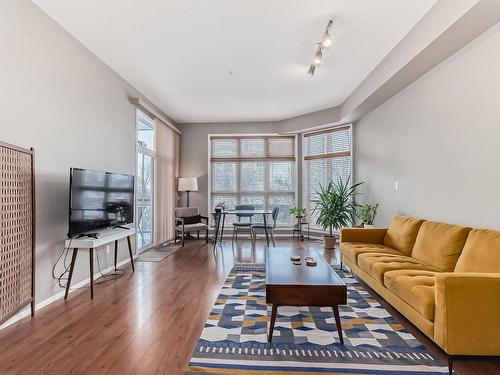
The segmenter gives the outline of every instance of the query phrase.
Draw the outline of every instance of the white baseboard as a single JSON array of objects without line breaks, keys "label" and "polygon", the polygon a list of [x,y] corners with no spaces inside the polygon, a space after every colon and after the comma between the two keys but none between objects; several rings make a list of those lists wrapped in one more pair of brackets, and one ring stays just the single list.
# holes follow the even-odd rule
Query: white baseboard
[{"label": "white baseboard", "polygon": [[[17,314],[12,317],[1,325],[0,326],[0,330],[4,329],[18,321],[26,317],[30,316],[31,312],[29,304],[25,309],[22,310]],[[35,312],[64,297],[65,290],[63,290],[40,302],[35,305]],[[90,283],[90,276],[80,282],[71,286],[69,293],[71,293],[81,288]],[[117,268],[119,268],[126,264],[130,262],[129,257],[117,264]],[[114,266],[113,265],[101,271],[104,274],[113,270]],[[101,277],[101,273],[99,272],[94,275],[94,281],[99,279]],[[133,258],[137,258],[137,254]]]}]

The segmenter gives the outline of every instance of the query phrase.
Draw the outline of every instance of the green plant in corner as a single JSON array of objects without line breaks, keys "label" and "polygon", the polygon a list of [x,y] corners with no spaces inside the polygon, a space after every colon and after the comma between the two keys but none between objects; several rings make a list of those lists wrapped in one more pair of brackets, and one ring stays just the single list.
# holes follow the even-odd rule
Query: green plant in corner
[{"label": "green plant in corner", "polygon": [[378,203],[374,205],[366,204],[361,208],[360,213],[360,218],[363,222],[364,225],[373,225],[374,220],[376,216],[379,204]]},{"label": "green plant in corner", "polygon": [[330,180],[325,186],[320,185],[316,192],[317,198],[312,200],[315,205],[313,213],[317,214],[316,223],[321,226],[324,230],[328,230],[329,234],[323,237],[325,249],[334,249],[337,237],[333,235],[333,231],[345,227],[353,225],[358,215],[357,211],[361,206],[356,202],[355,197],[357,194],[356,189],[364,183],[362,182],[351,185],[351,181],[350,176],[346,179],[339,178],[335,181]]}]

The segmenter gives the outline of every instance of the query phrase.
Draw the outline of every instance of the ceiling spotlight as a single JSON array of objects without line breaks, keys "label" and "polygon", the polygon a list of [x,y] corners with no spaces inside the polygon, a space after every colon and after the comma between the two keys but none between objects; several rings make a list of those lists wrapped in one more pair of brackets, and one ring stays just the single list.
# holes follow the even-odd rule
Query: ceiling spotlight
[{"label": "ceiling spotlight", "polygon": [[331,37],[329,33],[326,33],[324,38],[322,42],[323,47],[327,48],[331,46],[332,42],[332,41]]},{"label": "ceiling spotlight", "polygon": [[321,49],[318,49],[315,56],[314,61],[313,59],[314,64],[318,65],[319,64],[321,63],[322,55]]},{"label": "ceiling spotlight", "polygon": [[317,66],[321,63],[323,55],[323,49],[328,47],[332,44],[332,40],[330,30],[333,24],[333,20],[330,20],[327,25],[322,38],[317,48],[313,61],[308,70],[308,74],[312,76],[315,74],[315,70]]},{"label": "ceiling spotlight", "polygon": [[307,73],[311,76],[314,76],[315,72],[315,68],[316,68],[315,64],[311,64],[309,68]]}]

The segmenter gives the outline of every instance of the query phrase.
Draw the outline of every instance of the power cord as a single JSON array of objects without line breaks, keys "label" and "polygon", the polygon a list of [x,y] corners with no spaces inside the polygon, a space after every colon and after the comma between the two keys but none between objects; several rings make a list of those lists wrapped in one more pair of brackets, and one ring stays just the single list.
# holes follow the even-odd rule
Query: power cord
[{"label": "power cord", "polygon": [[101,279],[93,284],[99,284],[112,280],[120,278],[125,275],[125,271],[121,269],[117,269],[106,274],[103,274],[100,267],[99,254],[97,250],[96,253],[96,257],[99,274],[101,275]]},{"label": "power cord", "polygon": [[[66,275],[69,274],[69,265],[66,264],[69,251],[71,248],[72,237],[70,237],[70,240],[68,246],[64,246],[61,251],[57,259],[52,268],[52,275],[53,279],[57,280],[59,287],[64,288],[65,288],[67,284],[68,278]],[[56,275],[56,268],[59,263],[62,257],[63,259],[62,265],[64,269],[59,275]],[[67,282],[63,284],[63,281]],[[63,257],[64,254],[64,259]]]},{"label": "power cord", "polygon": [[[67,263],[67,259],[71,248],[71,244],[73,237],[70,238],[68,245],[63,247],[57,259],[52,268],[52,278],[57,281],[60,288],[66,288],[68,281],[70,269],[70,264]],[[125,271],[121,269],[117,269],[109,273],[105,274],[101,271],[99,255],[99,251],[96,251],[96,256],[98,271],[101,277],[100,278],[101,280],[94,283],[95,285],[119,278],[125,275]],[[60,274],[56,274],[56,269],[61,260],[63,269]]]}]

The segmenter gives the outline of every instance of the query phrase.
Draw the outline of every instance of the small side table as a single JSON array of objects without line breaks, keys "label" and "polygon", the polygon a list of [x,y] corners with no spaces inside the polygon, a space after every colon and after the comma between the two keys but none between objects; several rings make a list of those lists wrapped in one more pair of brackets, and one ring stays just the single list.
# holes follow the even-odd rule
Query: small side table
[{"label": "small side table", "polygon": [[302,222],[303,216],[297,216],[297,224],[294,225],[292,233],[293,238],[297,238],[298,241],[304,241],[303,227],[307,225],[307,238],[309,241],[310,237],[310,227],[308,222]]}]

